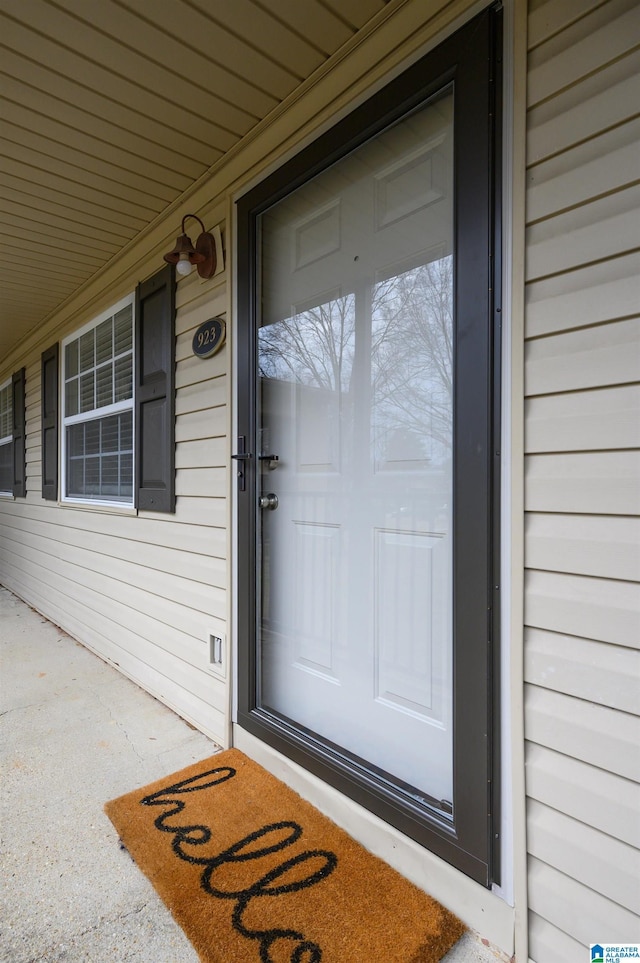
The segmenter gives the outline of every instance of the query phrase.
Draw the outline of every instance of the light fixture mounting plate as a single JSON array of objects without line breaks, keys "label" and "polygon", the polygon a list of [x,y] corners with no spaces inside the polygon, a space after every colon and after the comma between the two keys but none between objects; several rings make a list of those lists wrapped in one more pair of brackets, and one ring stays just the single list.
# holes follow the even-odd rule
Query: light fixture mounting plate
[{"label": "light fixture mounting plate", "polygon": [[199,276],[205,279],[211,278],[215,273],[217,265],[216,247],[215,240],[212,234],[208,232],[202,232],[196,240],[195,248],[196,252],[204,257],[203,261],[197,263],[196,266]]}]

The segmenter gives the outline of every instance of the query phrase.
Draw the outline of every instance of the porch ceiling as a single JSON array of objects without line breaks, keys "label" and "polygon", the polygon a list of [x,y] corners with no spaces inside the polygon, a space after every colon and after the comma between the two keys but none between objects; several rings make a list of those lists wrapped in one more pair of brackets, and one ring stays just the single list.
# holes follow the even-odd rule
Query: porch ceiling
[{"label": "porch ceiling", "polygon": [[385,6],[388,0],[21,0],[0,0],[0,363],[17,343],[43,322],[258,123]]}]

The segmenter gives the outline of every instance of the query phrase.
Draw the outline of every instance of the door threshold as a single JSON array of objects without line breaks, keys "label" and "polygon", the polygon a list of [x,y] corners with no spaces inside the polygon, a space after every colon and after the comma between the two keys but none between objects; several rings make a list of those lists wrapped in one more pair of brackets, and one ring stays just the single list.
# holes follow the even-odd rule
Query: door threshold
[{"label": "door threshold", "polygon": [[[495,963],[496,959],[510,960],[514,950],[515,909],[498,896],[474,881],[367,810],[238,725],[233,724],[233,745],[245,753],[319,809],[357,841],[456,914],[470,928],[474,953],[478,945],[487,948],[486,940],[492,946],[486,959]],[[460,963],[473,956],[459,956]],[[464,945],[469,949],[467,939]],[[453,961],[459,958],[447,957]]]}]

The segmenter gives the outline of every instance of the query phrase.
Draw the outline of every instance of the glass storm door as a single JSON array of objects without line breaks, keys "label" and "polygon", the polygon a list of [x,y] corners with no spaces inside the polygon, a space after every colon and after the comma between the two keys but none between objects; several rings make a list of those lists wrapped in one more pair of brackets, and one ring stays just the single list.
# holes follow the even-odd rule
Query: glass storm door
[{"label": "glass storm door", "polygon": [[[450,859],[484,882],[488,881],[487,789],[490,749],[487,726],[490,693],[486,618],[492,602],[492,393],[491,154],[487,58],[471,42],[473,70],[460,68],[453,40],[393,84],[398,96],[379,96],[254,191],[239,204],[239,247],[246,271],[240,276],[239,301],[249,320],[239,334],[240,376],[238,464],[240,632],[239,722]],[[492,30],[492,14],[472,22],[486,46]],[[465,767],[478,785],[464,793]],[[480,861],[467,840],[470,825]]]},{"label": "glass storm door", "polygon": [[433,798],[452,800],[451,533],[453,216],[452,205],[453,93],[448,92],[387,130],[261,215],[262,307],[258,337],[259,579],[261,594],[258,649],[260,703]]}]

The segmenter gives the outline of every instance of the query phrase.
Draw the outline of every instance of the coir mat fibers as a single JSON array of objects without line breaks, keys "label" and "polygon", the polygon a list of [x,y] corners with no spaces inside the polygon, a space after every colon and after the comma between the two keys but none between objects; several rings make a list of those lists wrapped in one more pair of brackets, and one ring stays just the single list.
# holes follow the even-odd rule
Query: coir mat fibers
[{"label": "coir mat fibers", "polygon": [[108,803],[104,808],[138,867],[146,874],[205,963],[436,963],[461,936],[465,927],[450,912],[365,849],[303,799],[239,751],[231,749]]}]

